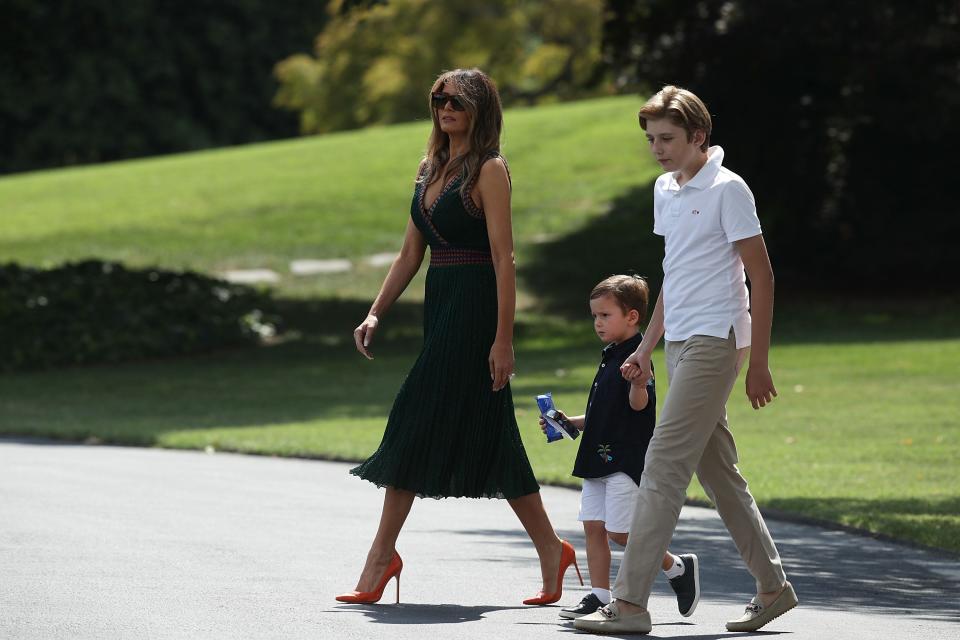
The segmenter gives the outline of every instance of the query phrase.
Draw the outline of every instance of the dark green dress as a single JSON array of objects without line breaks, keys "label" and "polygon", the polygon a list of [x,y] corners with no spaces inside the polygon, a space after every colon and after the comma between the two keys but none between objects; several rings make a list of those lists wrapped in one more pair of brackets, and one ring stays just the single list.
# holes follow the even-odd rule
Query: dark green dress
[{"label": "dark green dress", "polygon": [[497,331],[497,288],[484,215],[469,196],[473,183],[461,193],[462,176],[448,183],[429,210],[424,206],[424,185],[416,186],[411,209],[411,218],[430,246],[430,265],[427,273],[424,306],[424,340],[421,352],[397,394],[379,449],[367,460],[350,472],[375,484],[413,491],[421,497],[463,497],[516,498],[539,490],[519,434],[509,385],[494,393],[487,359]]}]

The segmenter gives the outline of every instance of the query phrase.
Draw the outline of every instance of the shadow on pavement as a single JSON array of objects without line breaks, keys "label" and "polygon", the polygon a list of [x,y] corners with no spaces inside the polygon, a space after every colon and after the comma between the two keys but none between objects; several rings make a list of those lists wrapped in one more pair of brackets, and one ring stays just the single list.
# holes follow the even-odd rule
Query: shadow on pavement
[{"label": "shadow on pavement", "polygon": [[[536,304],[540,311],[578,320],[584,317],[588,294],[596,283],[613,273],[635,273],[646,277],[650,285],[651,305],[656,300],[662,280],[663,238],[653,234],[653,180],[629,189],[612,201],[607,213],[590,219],[585,225],[565,235],[522,247],[523,259],[518,262],[518,275],[526,290],[536,293]],[[772,255],[777,273],[777,300],[773,330],[775,344],[882,342],[909,339],[945,339],[960,336],[960,325],[956,321],[960,300],[953,296],[890,297],[884,292],[865,289],[868,284],[857,280],[855,292],[845,291],[843,278],[827,282],[809,278],[806,273],[777,268],[777,254],[775,250]],[[908,334],[898,328],[909,326]]]},{"label": "shadow on pavement", "polygon": [[[529,610],[530,607],[467,606],[448,604],[429,605],[417,604],[379,605],[343,605],[329,611],[337,613],[360,613],[377,623],[386,624],[453,624],[477,621],[484,618],[487,613],[498,611],[517,610]],[[718,640],[727,638],[776,636],[785,632],[726,633],[721,633],[684,636],[685,640]],[[560,632],[577,633],[571,622],[557,628],[557,621],[548,622],[516,622],[520,626],[548,626]],[[684,622],[654,623],[654,633],[645,637],[656,638],[657,627],[694,627],[694,623]],[[609,638],[635,638],[636,635],[604,635]]]},{"label": "shadow on pavement", "polygon": [[[719,640],[732,638],[755,637],[769,637],[781,635],[790,635],[790,632],[781,632],[773,631],[771,632],[761,631],[750,633],[734,633],[726,632],[709,634],[691,635],[684,635],[683,640]],[[672,634],[669,636],[661,636],[657,634],[657,627],[674,626],[687,623],[654,623],[652,633],[641,636],[634,634],[603,634],[602,638],[613,638],[627,640],[634,640],[639,637],[646,639],[654,639],[662,637],[669,638],[675,638],[676,636]],[[597,637],[578,632],[571,624],[560,629],[560,631],[572,634],[576,634],[581,637]]]},{"label": "shadow on pavement", "polygon": [[[955,562],[910,548],[841,531],[824,530],[811,526],[768,519],[767,523],[777,544],[788,578],[795,587],[802,606],[841,611],[853,608],[866,612],[903,614],[924,619],[960,622],[960,611],[955,594],[960,592],[960,573]],[[669,547],[673,553],[696,553],[700,560],[702,598],[745,605],[755,591],[755,586],[722,522],[714,517],[683,517]],[[484,530],[450,532],[460,535],[500,538],[507,544],[533,548],[524,531]],[[582,532],[569,529],[557,532],[577,547],[579,561],[586,580],[585,544]],[[672,598],[673,594],[665,578],[657,576],[652,593]],[[612,575],[616,575],[622,555],[614,546]],[[571,566],[566,583],[576,579]]]},{"label": "shadow on pavement", "polygon": [[466,606],[450,604],[427,605],[423,604],[401,604],[388,606],[378,605],[343,605],[331,611],[338,612],[352,612],[361,613],[369,618],[374,622],[385,624],[450,624],[476,621],[484,618],[485,614],[496,611],[530,609],[528,607]]}]

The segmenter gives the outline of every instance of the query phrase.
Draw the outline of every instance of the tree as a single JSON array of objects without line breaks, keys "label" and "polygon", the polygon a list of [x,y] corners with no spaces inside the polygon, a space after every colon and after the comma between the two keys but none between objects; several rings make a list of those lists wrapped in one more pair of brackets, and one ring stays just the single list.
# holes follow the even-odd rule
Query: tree
[{"label": "tree", "polygon": [[777,271],[798,286],[887,291],[893,287],[929,288],[943,285],[942,271],[960,265],[960,255],[951,246],[960,229],[957,207],[942,186],[960,139],[954,120],[960,106],[960,6],[954,1],[879,0],[869,5],[831,0],[704,0],[694,3],[610,0],[604,30],[604,51],[619,86],[650,92],[669,82],[688,87],[706,100],[714,117],[715,141],[728,151],[728,166],[745,177],[755,192]]},{"label": "tree", "polygon": [[313,35],[326,21],[325,2],[298,0],[277,3],[267,0],[158,0],[36,2],[32,0],[4,0],[0,5],[0,138],[3,144],[0,173],[71,164],[96,162],[293,136],[297,133],[297,119],[270,106],[276,87],[271,71],[277,59],[298,49],[308,50]]},{"label": "tree", "polygon": [[315,56],[296,55],[279,62],[275,72],[282,86],[275,99],[276,105],[300,112],[301,130],[307,134],[359,127],[370,124],[403,121],[423,117],[430,83],[445,69],[480,66],[498,82],[505,103],[532,103],[545,99],[564,99],[584,95],[600,85],[604,73],[600,56],[602,5],[601,0],[500,0],[480,3],[472,0],[451,0],[441,3],[424,0],[395,0],[384,3],[331,4],[328,24],[316,40]]}]

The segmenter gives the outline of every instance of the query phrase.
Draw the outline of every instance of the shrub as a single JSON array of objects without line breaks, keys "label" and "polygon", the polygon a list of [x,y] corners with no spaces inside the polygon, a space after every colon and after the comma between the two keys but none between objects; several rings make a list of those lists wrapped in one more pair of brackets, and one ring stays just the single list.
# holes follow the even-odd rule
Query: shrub
[{"label": "shrub", "polygon": [[278,87],[271,74],[276,61],[295,52],[309,52],[314,36],[327,22],[326,1],[308,0],[125,0],[86,0],[82,2],[38,2],[34,0],[5,0],[0,5],[0,135],[4,149],[0,157],[0,173],[113,160],[288,137],[297,134],[297,117],[274,109],[270,100]]},{"label": "shrub", "polygon": [[608,0],[603,47],[620,82],[651,92],[668,83],[686,86],[705,99],[714,120],[712,143],[725,147],[725,165],[745,178],[754,192],[780,289],[830,290],[887,295],[894,291],[954,293],[956,286],[947,275],[960,269],[960,255],[954,247],[960,226],[953,190],[931,168],[952,166],[960,138],[955,116],[960,110],[960,5],[954,0],[877,0],[869,5],[829,0],[783,0],[776,2],[701,0],[697,2]]},{"label": "shrub", "polygon": [[0,370],[6,371],[92,363],[109,363],[141,358],[188,354],[225,347],[255,344],[276,332],[276,318],[271,315],[272,299],[265,293],[192,272],[175,272],[156,269],[128,269],[118,263],[90,260],[63,265],[49,270],[25,267],[12,263],[0,266]]}]

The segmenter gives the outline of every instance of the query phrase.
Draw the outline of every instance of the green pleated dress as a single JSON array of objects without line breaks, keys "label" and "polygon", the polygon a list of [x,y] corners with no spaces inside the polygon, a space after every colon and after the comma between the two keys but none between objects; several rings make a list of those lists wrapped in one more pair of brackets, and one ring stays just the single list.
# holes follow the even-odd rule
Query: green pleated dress
[{"label": "green pleated dress", "polygon": [[374,454],[350,472],[375,484],[413,491],[421,497],[468,497],[513,498],[537,492],[539,487],[521,441],[509,384],[499,392],[492,392],[488,358],[497,330],[497,288],[484,215],[469,195],[473,185],[461,192],[462,177],[452,178],[429,209],[424,205],[424,185],[416,185],[410,216],[430,247],[430,265],[426,276],[423,348],[395,398],[381,444]]}]

